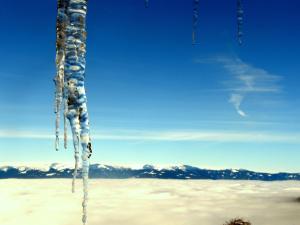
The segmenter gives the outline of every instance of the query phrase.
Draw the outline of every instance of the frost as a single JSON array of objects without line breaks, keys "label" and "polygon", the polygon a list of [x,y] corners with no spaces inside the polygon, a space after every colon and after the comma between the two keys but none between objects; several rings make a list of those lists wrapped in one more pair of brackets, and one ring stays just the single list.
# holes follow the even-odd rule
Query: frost
[{"label": "frost", "polygon": [[58,0],[58,9],[56,29],[57,33],[56,50],[56,65],[57,73],[54,80],[56,85],[55,98],[56,128],[56,141],[55,146],[57,151],[59,148],[59,132],[61,108],[63,103],[64,108],[63,112],[64,118],[64,147],[67,148],[67,119],[71,127],[73,139],[75,166],[72,184],[72,191],[75,192],[75,181],[77,174],[79,159],[79,146],[82,145],[82,172],[84,196],[82,205],[83,207],[83,215],[82,220],[85,225],[87,218],[88,183],[89,159],[92,153],[87,105],[87,99],[84,86],[85,74],[85,66],[86,62],[85,58],[86,50],[86,32],[85,25],[87,6],[87,0]]}]

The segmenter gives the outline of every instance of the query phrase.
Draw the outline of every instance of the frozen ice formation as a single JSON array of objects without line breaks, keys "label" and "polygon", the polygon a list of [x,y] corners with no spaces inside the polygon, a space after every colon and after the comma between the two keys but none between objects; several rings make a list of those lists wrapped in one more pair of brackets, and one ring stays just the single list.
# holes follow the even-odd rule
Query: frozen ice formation
[{"label": "frozen ice formation", "polygon": [[149,0],[144,0],[145,2],[145,7],[148,8],[149,6]]},{"label": "frozen ice formation", "polygon": [[63,113],[64,117],[64,146],[67,147],[67,119],[71,127],[73,139],[75,163],[72,186],[73,193],[75,189],[75,180],[77,175],[79,159],[79,149],[81,143],[82,149],[82,174],[84,195],[82,204],[83,208],[83,215],[82,220],[85,225],[87,218],[88,183],[89,159],[92,153],[91,144],[89,122],[87,106],[87,99],[84,84],[85,77],[86,33],[86,24],[85,26],[87,7],[87,0],[58,0],[58,8],[56,28],[57,33],[56,50],[56,63],[57,73],[54,80],[56,85],[55,98],[56,128],[56,138],[55,149],[59,150],[59,132],[61,108],[63,103],[64,109]]},{"label": "frozen ice formation", "polygon": [[192,38],[192,42],[194,46],[196,43],[197,36],[196,38],[198,24],[199,16],[199,1],[201,0],[194,0],[193,9],[193,23]]},{"label": "frozen ice formation", "polygon": [[237,0],[237,36],[238,42],[241,46],[242,42],[242,38],[243,34],[242,28],[243,24],[243,16],[244,12],[243,9],[242,0]]},{"label": "frozen ice formation", "polygon": [[56,41],[56,68],[57,72],[56,76],[54,80],[56,86],[55,97],[55,102],[56,124],[56,136],[55,147],[57,151],[59,148],[59,136],[60,114],[63,97],[64,85],[64,76],[65,54],[65,50],[66,34],[65,32],[67,24],[66,6],[66,2],[62,1],[58,1],[58,8],[56,26],[56,36],[57,34]]}]

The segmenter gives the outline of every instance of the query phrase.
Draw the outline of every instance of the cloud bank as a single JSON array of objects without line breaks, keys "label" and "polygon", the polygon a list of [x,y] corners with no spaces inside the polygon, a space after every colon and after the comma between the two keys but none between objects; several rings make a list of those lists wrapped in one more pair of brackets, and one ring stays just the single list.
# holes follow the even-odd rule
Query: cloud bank
[{"label": "cloud bank", "polygon": [[[207,131],[197,130],[187,131],[183,130],[156,131],[134,130],[124,130],[120,131],[116,130],[117,131],[94,132],[92,136],[93,140],[102,140],[137,141],[187,141],[228,142],[269,142],[292,143],[300,143],[300,133],[275,133],[257,132],[235,131]],[[15,138],[38,139],[54,139],[54,135],[50,133],[44,133],[36,131],[28,132],[24,132],[9,130],[0,130],[0,138]]]},{"label": "cloud bank", "polygon": [[[228,220],[238,216],[251,221],[253,225],[294,225],[299,224],[300,203],[296,201],[300,194],[300,182],[267,182],[245,181],[215,181],[211,180],[187,181],[145,179],[94,179],[89,182],[90,187],[88,213],[88,225],[95,225],[103,224],[108,225],[200,225],[221,225]],[[55,224],[62,225],[81,224],[81,189],[72,194],[70,188],[70,179],[35,179],[31,180],[17,179],[2,179],[0,183],[0,225],[22,225],[36,224],[51,225]]]}]

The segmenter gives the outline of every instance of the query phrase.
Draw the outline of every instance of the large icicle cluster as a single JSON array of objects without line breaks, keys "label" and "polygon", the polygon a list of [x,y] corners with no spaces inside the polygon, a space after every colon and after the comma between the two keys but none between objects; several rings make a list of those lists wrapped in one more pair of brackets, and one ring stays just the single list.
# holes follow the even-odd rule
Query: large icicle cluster
[{"label": "large icicle cluster", "polygon": [[58,0],[57,31],[56,56],[57,74],[55,78],[56,90],[55,97],[56,101],[55,105],[56,121],[56,151],[59,147],[59,124],[62,101],[64,106],[64,117],[65,124],[64,128],[65,132],[64,138],[66,148],[67,136],[66,132],[67,128],[66,121],[68,119],[71,127],[73,138],[75,165],[72,186],[72,191],[74,192],[75,181],[78,169],[79,153],[79,146],[82,145],[82,172],[84,196],[82,205],[83,207],[83,215],[82,220],[85,225],[87,218],[88,181],[89,163],[89,159],[91,155],[91,143],[89,127],[89,122],[87,108],[87,99],[84,86],[85,73],[86,35],[86,31],[85,26],[87,6],[87,0]]},{"label": "large icicle cluster", "polygon": [[237,36],[238,42],[241,46],[242,42],[242,38],[243,34],[242,28],[243,24],[243,15],[244,13],[242,4],[242,0],[237,0]]},{"label": "large icicle cluster", "polygon": [[201,0],[194,0],[193,11],[193,25],[192,38],[192,42],[195,46],[197,38],[197,36],[196,38],[198,24],[199,16],[199,1]]}]

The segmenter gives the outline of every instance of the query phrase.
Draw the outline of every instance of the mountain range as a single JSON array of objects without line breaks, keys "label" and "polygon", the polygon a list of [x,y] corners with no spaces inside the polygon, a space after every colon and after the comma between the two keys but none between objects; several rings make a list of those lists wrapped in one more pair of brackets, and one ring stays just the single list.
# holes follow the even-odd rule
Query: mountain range
[{"label": "mountain range", "polygon": [[[234,180],[255,180],[270,181],[293,180],[300,180],[300,173],[287,173],[283,172],[277,173],[272,173],[256,172],[243,169],[227,169],[221,170],[203,169],[196,167],[187,165],[173,166],[163,168],[159,168],[152,165],[145,165],[140,168],[136,168],[106,165],[102,164],[91,164],[90,167],[89,174],[90,178],[116,178],[120,179],[131,178],[148,178],[171,179],[211,179],[215,180],[219,179]],[[74,170],[72,168],[62,164],[54,163],[45,167],[15,166],[0,166],[0,179],[11,178],[71,178]],[[78,172],[78,178],[81,174],[80,170]]]}]

